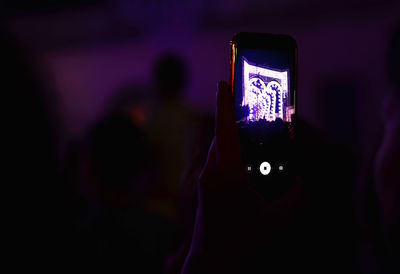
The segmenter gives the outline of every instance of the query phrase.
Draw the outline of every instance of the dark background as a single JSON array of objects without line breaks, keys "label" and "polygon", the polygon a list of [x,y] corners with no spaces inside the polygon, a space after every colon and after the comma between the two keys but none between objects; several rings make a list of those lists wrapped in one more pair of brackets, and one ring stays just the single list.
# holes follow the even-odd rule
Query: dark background
[{"label": "dark background", "polygon": [[[324,224],[332,230],[352,234],[346,222],[354,220],[350,208],[354,177],[370,178],[375,154],[383,135],[382,102],[388,91],[393,89],[387,73],[387,49],[393,32],[399,23],[400,1],[382,0],[339,0],[335,1],[299,0],[270,1],[254,0],[161,0],[137,1],[133,0],[15,1],[1,1],[1,26],[8,34],[2,37],[2,51],[5,67],[2,88],[6,120],[11,121],[11,126],[4,131],[12,141],[2,143],[12,151],[8,160],[13,166],[7,186],[11,186],[9,208],[16,209],[12,215],[20,230],[18,237],[10,240],[21,239],[22,245],[13,244],[19,255],[22,250],[32,257],[41,254],[36,247],[46,247],[42,259],[68,250],[63,262],[96,260],[92,265],[101,266],[108,259],[156,273],[168,261],[172,270],[179,260],[174,258],[191,234],[196,200],[196,182],[204,162],[213,133],[216,89],[219,79],[229,80],[229,42],[234,33],[244,31],[288,34],[298,42],[298,82],[297,115],[322,137],[339,156],[331,159],[312,159],[318,166],[303,162],[315,183],[311,192],[322,193],[316,201],[327,208]],[[169,101],[158,92],[157,66],[165,52],[174,53],[174,59],[163,75],[176,71],[182,72],[175,80],[183,91]],[[359,251],[365,273],[380,264],[371,246],[367,244]],[[125,111],[132,121],[109,115],[114,108]],[[335,244],[336,239],[347,240],[338,233],[327,237],[321,232],[321,237]],[[329,182],[339,182],[337,190],[331,191]],[[326,185],[319,182],[316,175],[326,178]],[[353,250],[341,247],[353,256]],[[34,242],[26,249],[28,239]],[[335,249],[329,257],[335,260]],[[118,185],[116,181],[133,184]],[[310,150],[315,146],[310,138]],[[337,180],[342,174],[346,180]],[[138,128],[146,133],[138,133]]]},{"label": "dark background", "polygon": [[[47,81],[52,87],[53,104],[58,111],[59,145],[61,152],[69,142],[84,135],[88,128],[104,110],[109,100],[121,86],[133,83],[149,84],[151,77],[151,67],[158,55],[165,50],[172,49],[180,53],[189,65],[190,79],[185,101],[194,108],[213,113],[215,100],[215,85],[219,79],[229,79],[229,41],[233,33],[241,31],[253,31],[290,34],[297,40],[299,51],[299,96],[298,101],[301,117],[333,138],[342,138],[343,133],[358,136],[348,145],[360,152],[369,147],[372,138],[378,133],[380,101],[385,90],[390,88],[385,71],[385,53],[389,37],[398,19],[399,1],[355,1],[302,1],[298,0],[276,1],[206,1],[116,1],[76,0],[72,1],[5,1],[5,15],[7,27],[19,38],[20,42],[35,58],[36,64],[43,69]],[[321,102],[330,89],[326,86],[343,85],[357,104],[357,110],[351,118],[358,126],[346,131],[338,125],[334,130],[327,127],[329,117],[323,114],[327,111]],[[352,107],[346,107],[344,111],[354,111]]]}]

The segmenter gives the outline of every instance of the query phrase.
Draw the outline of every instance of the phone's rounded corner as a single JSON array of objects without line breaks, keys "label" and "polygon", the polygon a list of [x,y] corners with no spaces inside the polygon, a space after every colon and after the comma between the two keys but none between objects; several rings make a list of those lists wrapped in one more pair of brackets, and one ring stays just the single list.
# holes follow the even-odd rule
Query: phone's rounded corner
[{"label": "phone's rounded corner", "polygon": [[289,35],[284,35],[286,36],[288,41],[293,48],[297,49],[298,47],[297,41],[293,36]]},{"label": "phone's rounded corner", "polygon": [[231,39],[230,44],[232,45],[236,45],[241,35],[241,32],[236,32],[238,33],[234,33]]},{"label": "phone's rounded corner", "polygon": [[293,49],[294,47],[297,51],[297,40],[293,38],[295,37],[289,35],[290,42],[293,46]]}]

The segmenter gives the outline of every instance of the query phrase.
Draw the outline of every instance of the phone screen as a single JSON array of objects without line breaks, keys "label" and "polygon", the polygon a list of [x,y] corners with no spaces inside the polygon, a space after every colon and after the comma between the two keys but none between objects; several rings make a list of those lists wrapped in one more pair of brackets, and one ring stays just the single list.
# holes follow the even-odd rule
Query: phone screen
[{"label": "phone screen", "polygon": [[232,44],[232,55],[231,64],[236,122],[241,142],[241,148],[242,158],[250,179],[261,192],[274,193],[276,189],[284,187],[293,178],[293,166],[292,162],[293,148],[293,137],[291,133],[293,127],[296,108],[295,100],[296,92],[296,46],[292,39],[280,36],[257,34],[241,34],[234,37]]},{"label": "phone screen", "polygon": [[291,85],[290,81],[294,72],[294,64],[292,64],[293,58],[290,53],[275,51],[244,49],[242,50],[238,49],[237,54],[238,61],[236,65],[235,74],[235,98],[236,110],[239,111],[238,116],[240,118],[238,122],[248,125],[259,122],[266,123],[274,122],[278,119],[290,123],[292,120],[292,116],[295,112],[294,99],[294,89],[290,90]]}]

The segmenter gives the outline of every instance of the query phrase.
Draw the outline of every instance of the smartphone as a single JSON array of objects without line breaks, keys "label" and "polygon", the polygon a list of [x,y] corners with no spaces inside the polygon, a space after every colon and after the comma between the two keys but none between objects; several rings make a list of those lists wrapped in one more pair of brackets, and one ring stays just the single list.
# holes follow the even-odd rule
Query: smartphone
[{"label": "smartphone", "polygon": [[234,102],[236,123],[240,139],[242,159],[250,181],[259,193],[266,198],[273,198],[282,194],[294,182],[295,176],[294,155],[295,133],[297,86],[297,46],[294,39],[286,35],[280,35],[242,32],[234,35],[231,41],[231,58],[230,62],[232,91],[234,95]]}]

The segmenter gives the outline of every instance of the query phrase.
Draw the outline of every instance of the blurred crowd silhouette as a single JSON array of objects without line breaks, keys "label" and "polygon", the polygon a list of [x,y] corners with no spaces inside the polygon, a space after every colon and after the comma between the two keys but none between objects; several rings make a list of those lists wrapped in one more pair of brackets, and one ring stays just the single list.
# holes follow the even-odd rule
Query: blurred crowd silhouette
[{"label": "blurred crowd silhouette", "polygon": [[[184,56],[175,50],[161,52],[151,66],[150,84],[134,83],[125,85],[108,100],[105,108],[81,137],[71,140],[63,146],[59,143],[60,110],[55,107],[52,88],[43,78],[26,49],[5,24],[0,31],[0,51],[3,68],[1,88],[3,97],[4,118],[3,139],[5,171],[2,182],[8,220],[4,223],[10,243],[8,253],[15,256],[17,265],[46,266],[56,272],[70,268],[117,273],[180,273],[192,245],[199,203],[198,179],[209,154],[209,149],[214,137],[214,114],[196,109],[185,100],[192,74]],[[260,273],[304,271],[315,273],[398,273],[400,257],[400,144],[400,30],[397,26],[386,52],[387,74],[392,86],[386,90],[382,104],[382,125],[371,125],[379,133],[374,144],[365,149],[361,144],[357,88],[350,77],[329,79],[321,84],[315,80],[323,96],[319,102],[323,108],[320,115],[325,122],[324,129],[314,127],[304,119],[297,120],[298,155],[302,155],[297,169],[301,170],[304,189],[304,202],[284,237],[260,254],[250,273],[257,267]],[[346,98],[338,113],[336,101],[341,101]],[[220,204],[225,203],[224,197],[220,197]],[[233,242],[229,249],[236,250]],[[202,74],[210,73],[204,68]]]}]

